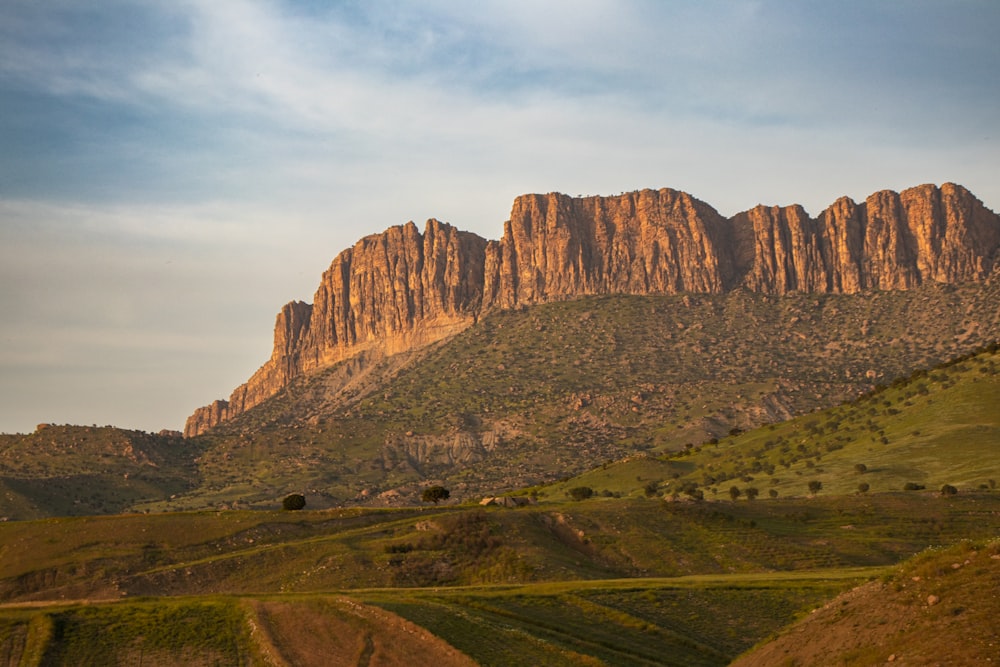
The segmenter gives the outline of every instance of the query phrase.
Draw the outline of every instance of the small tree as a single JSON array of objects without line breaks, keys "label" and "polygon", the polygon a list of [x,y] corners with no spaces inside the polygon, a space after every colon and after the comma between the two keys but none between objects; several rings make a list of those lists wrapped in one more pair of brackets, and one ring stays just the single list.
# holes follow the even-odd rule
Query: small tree
[{"label": "small tree", "polygon": [[450,491],[442,486],[436,485],[424,489],[421,496],[421,500],[424,502],[432,502],[436,504],[440,501],[448,499],[450,496]]},{"label": "small tree", "polygon": [[737,500],[741,496],[742,492],[738,487],[732,486],[729,491],[732,500]]},{"label": "small tree", "polygon": [[574,501],[579,501],[587,499],[594,495],[593,488],[585,486],[581,486],[579,487],[574,487],[567,492]]},{"label": "small tree", "polygon": [[748,500],[754,500],[759,494],[759,489],[755,487],[748,487],[745,491],[746,497],[747,495]]},{"label": "small tree", "polygon": [[772,499],[776,498],[780,495],[779,494],[778,490],[772,488],[772,489],[769,490],[769,495]]},{"label": "small tree", "polygon": [[290,494],[283,499],[282,504],[283,509],[287,511],[295,511],[302,510],[306,504],[306,500],[303,494]]},{"label": "small tree", "polygon": [[867,471],[867,467],[866,465],[862,463],[857,463],[859,464],[855,464],[854,469],[857,473],[862,474],[866,472]]},{"label": "small tree", "polygon": [[864,493],[868,492],[870,488],[869,484],[865,482],[860,482],[862,483],[859,483],[857,488],[860,493]]},{"label": "small tree", "polygon": [[819,492],[822,488],[822,482],[818,480],[812,480],[808,482],[808,487],[810,494],[814,495]]}]

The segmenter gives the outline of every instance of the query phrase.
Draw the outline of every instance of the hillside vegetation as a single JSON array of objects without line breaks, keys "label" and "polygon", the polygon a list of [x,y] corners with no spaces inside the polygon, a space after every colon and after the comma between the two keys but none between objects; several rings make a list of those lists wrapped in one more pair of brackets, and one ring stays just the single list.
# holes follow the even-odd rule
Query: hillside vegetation
[{"label": "hillside vegetation", "polygon": [[[940,369],[903,393],[890,392],[861,409],[847,405],[824,417],[813,413],[961,355],[1000,336],[997,282],[982,285],[928,286],[913,291],[849,295],[771,297],[739,292],[723,296],[594,297],[493,314],[447,342],[367,367],[359,359],[300,379],[271,400],[204,436],[188,439],[93,427],[50,426],[27,436],[0,435],[0,517],[19,519],[63,515],[212,508],[275,508],[287,493],[304,493],[313,509],[347,504],[414,505],[428,483],[446,484],[455,499],[475,499],[565,477],[641,453],[657,458],[720,438],[726,443],[660,472],[636,473],[664,485],[656,492],[672,494],[680,483],[695,483],[706,493],[728,493],[731,486],[798,495],[814,477],[828,490],[852,491],[862,480],[840,474],[844,464],[868,466],[865,480],[873,490],[900,488],[907,483],[926,484],[937,472],[880,466],[880,458],[913,447],[950,443],[974,459],[975,444],[995,441],[995,424],[970,413],[996,413],[995,359],[972,368],[971,384],[953,387],[956,369]],[[1000,476],[991,471],[982,480],[940,469],[941,482],[977,486]],[[735,430],[758,434],[742,436],[754,454],[726,454]],[[635,491],[599,477],[586,483],[598,490]],[[938,413],[951,410],[960,422],[942,431]],[[752,429],[803,414],[773,433]],[[948,388],[935,406],[925,394],[933,388]],[[906,403],[921,407],[905,419],[897,415]],[[697,476],[682,474],[693,463]]]},{"label": "hillside vegetation", "polygon": [[[197,491],[149,509],[227,506],[266,507],[287,492],[307,492],[316,507],[347,503],[412,504],[426,483],[443,483],[462,499],[488,495],[566,476],[634,454],[670,452],[717,437],[835,405],[920,369],[927,369],[1000,338],[999,282],[985,285],[929,286],[914,291],[848,295],[794,295],[780,298],[741,292],[723,296],[595,297],[495,313],[445,343],[363,370],[339,366],[298,380],[269,401],[197,440],[206,451],[198,464],[202,481]],[[360,373],[365,376],[342,389],[346,377]]]},{"label": "hillside vegetation", "polygon": [[939,492],[946,484],[958,492],[995,489],[1000,475],[1000,356],[994,343],[978,354],[957,358],[928,371],[920,370],[847,403],[779,423],[717,439],[662,456],[637,456],[598,468],[563,482],[534,490],[538,496],[563,496],[571,488],[585,486],[604,494],[661,495],[675,499],[736,497],[742,499],[829,494],[860,494],[884,491]]},{"label": "hillside vegetation", "polygon": [[[802,652],[820,621],[832,664],[869,664],[895,654],[911,661],[988,656],[993,635],[980,634],[964,643],[962,632],[999,612],[996,596],[996,537],[1000,532],[1000,492],[995,489],[998,436],[996,346],[894,382],[846,404],[672,452],[648,451],[554,483],[518,490],[534,501],[514,509],[453,503],[443,506],[275,511],[220,510],[54,518],[0,523],[0,658],[10,664],[317,664],[331,657],[348,664],[406,664],[415,657],[444,665],[725,665],[746,651],[749,664],[822,664],[815,653]],[[961,646],[963,653],[941,654],[941,647]],[[97,429],[91,435],[119,436]]]}]

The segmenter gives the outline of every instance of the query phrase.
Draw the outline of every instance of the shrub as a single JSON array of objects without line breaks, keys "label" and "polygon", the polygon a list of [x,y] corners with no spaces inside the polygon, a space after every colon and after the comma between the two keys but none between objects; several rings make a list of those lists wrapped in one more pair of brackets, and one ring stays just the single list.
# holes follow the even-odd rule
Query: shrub
[{"label": "shrub", "polygon": [[956,495],[958,493],[958,489],[954,486],[949,484],[945,484],[941,487],[940,492],[942,496],[952,495]]},{"label": "shrub", "polygon": [[424,489],[421,496],[421,500],[424,502],[432,502],[436,504],[440,501],[448,499],[450,496],[450,491],[442,486],[436,485]]},{"label": "shrub", "polygon": [[738,499],[743,492],[736,486],[732,486],[729,491],[732,500]]},{"label": "shrub", "polygon": [[810,493],[814,495],[819,492],[822,488],[822,482],[818,480],[812,480],[808,482],[808,488]]},{"label": "shrub", "polygon": [[567,493],[573,501],[581,501],[592,497],[594,493],[592,488],[585,486],[570,488]]},{"label": "shrub", "polygon": [[857,463],[859,464],[855,464],[854,469],[857,473],[862,474],[866,472],[867,471],[867,467],[866,465],[862,463]]},{"label": "shrub", "polygon": [[860,482],[862,483],[859,483],[857,488],[860,493],[864,493],[868,492],[870,488],[869,484],[865,482]]},{"label": "shrub", "polygon": [[287,511],[295,511],[303,509],[306,505],[306,500],[304,495],[300,494],[290,494],[283,499],[282,504],[283,509]]},{"label": "shrub", "polygon": [[925,489],[925,486],[914,482],[908,482],[904,484],[903,489],[908,491],[921,490]]}]

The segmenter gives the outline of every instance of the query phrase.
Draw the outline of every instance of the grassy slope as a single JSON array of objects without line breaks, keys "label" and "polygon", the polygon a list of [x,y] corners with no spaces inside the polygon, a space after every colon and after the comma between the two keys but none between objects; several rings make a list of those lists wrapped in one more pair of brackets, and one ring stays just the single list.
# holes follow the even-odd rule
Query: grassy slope
[{"label": "grassy slope", "polygon": [[762,499],[774,491],[781,497],[809,495],[809,481],[820,481],[823,494],[856,494],[861,483],[867,484],[870,492],[904,490],[909,482],[935,492],[948,483],[961,492],[994,488],[1000,477],[1000,354],[987,352],[913,376],[849,403],[723,439],[714,444],[704,444],[667,457],[638,457],[601,467],[564,482],[535,490],[543,497],[564,497],[569,488],[587,485],[596,491],[624,495],[642,495],[651,483],[659,495],[685,497],[695,486],[708,498],[729,497],[729,490],[736,486],[744,499],[748,488],[757,488]]},{"label": "grassy slope", "polygon": [[0,516],[15,519],[29,519],[50,516],[75,516],[123,512],[140,502],[164,498],[189,491],[198,485],[197,457],[202,451],[198,442],[174,436],[158,435],[109,427],[56,425],[46,425],[30,435],[0,435]]},{"label": "grassy slope", "polygon": [[959,665],[990,664],[1000,653],[1000,626],[996,621],[1000,608],[1000,539],[983,542],[966,541],[945,549],[931,549],[902,564],[892,573],[833,599],[809,616],[735,662],[740,667],[782,665],[793,666],[857,666],[881,664],[889,660],[912,664],[950,664]]},{"label": "grassy slope", "polygon": [[337,392],[342,373],[336,368],[300,379],[273,399],[206,436],[200,467],[204,482],[195,493],[147,508],[191,509],[217,505],[266,506],[288,492],[307,491],[316,507],[348,502],[385,503],[412,500],[424,483],[441,481],[462,497],[484,495],[570,474],[638,452],[661,453],[743,429],[836,404],[918,368],[928,368],[1000,337],[1000,316],[995,309],[1000,280],[980,285],[928,286],[919,290],[858,295],[792,295],[780,299],[754,294],[587,298],[490,315],[449,341],[372,372],[367,388]]}]

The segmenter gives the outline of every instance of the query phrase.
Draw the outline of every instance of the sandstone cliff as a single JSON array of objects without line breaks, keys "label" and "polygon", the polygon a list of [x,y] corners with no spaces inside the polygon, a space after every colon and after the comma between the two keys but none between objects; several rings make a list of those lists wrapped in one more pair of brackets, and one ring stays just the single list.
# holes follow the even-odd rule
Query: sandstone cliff
[{"label": "sandstone cliff", "polygon": [[500,241],[490,241],[431,219],[422,234],[412,222],[365,238],[338,256],[324,274],[312,305],[296,301],[285,306],[277,317],[272,357],[226,401],[217,401],[196,411],[188,420],[184,435],[192,437],[261,403],[298,375],[366,352],[377,356],[392,354],[438,341],[472,324],[482,312],[592,294],[719,293],[739,288],[779,295],[791,292],[851,293],[874,289],[908,289],[930,281],[954,283],[984,279],[998,261],[1000,218],[960,185],[923,185],[898,193],[882,190],[860,204],[844,197],[812,219],[800,206],[754,208],[727,219],[705,203],[674,189],[646,190],[610,197],[573,198],[558,194],[518,196]]}]

